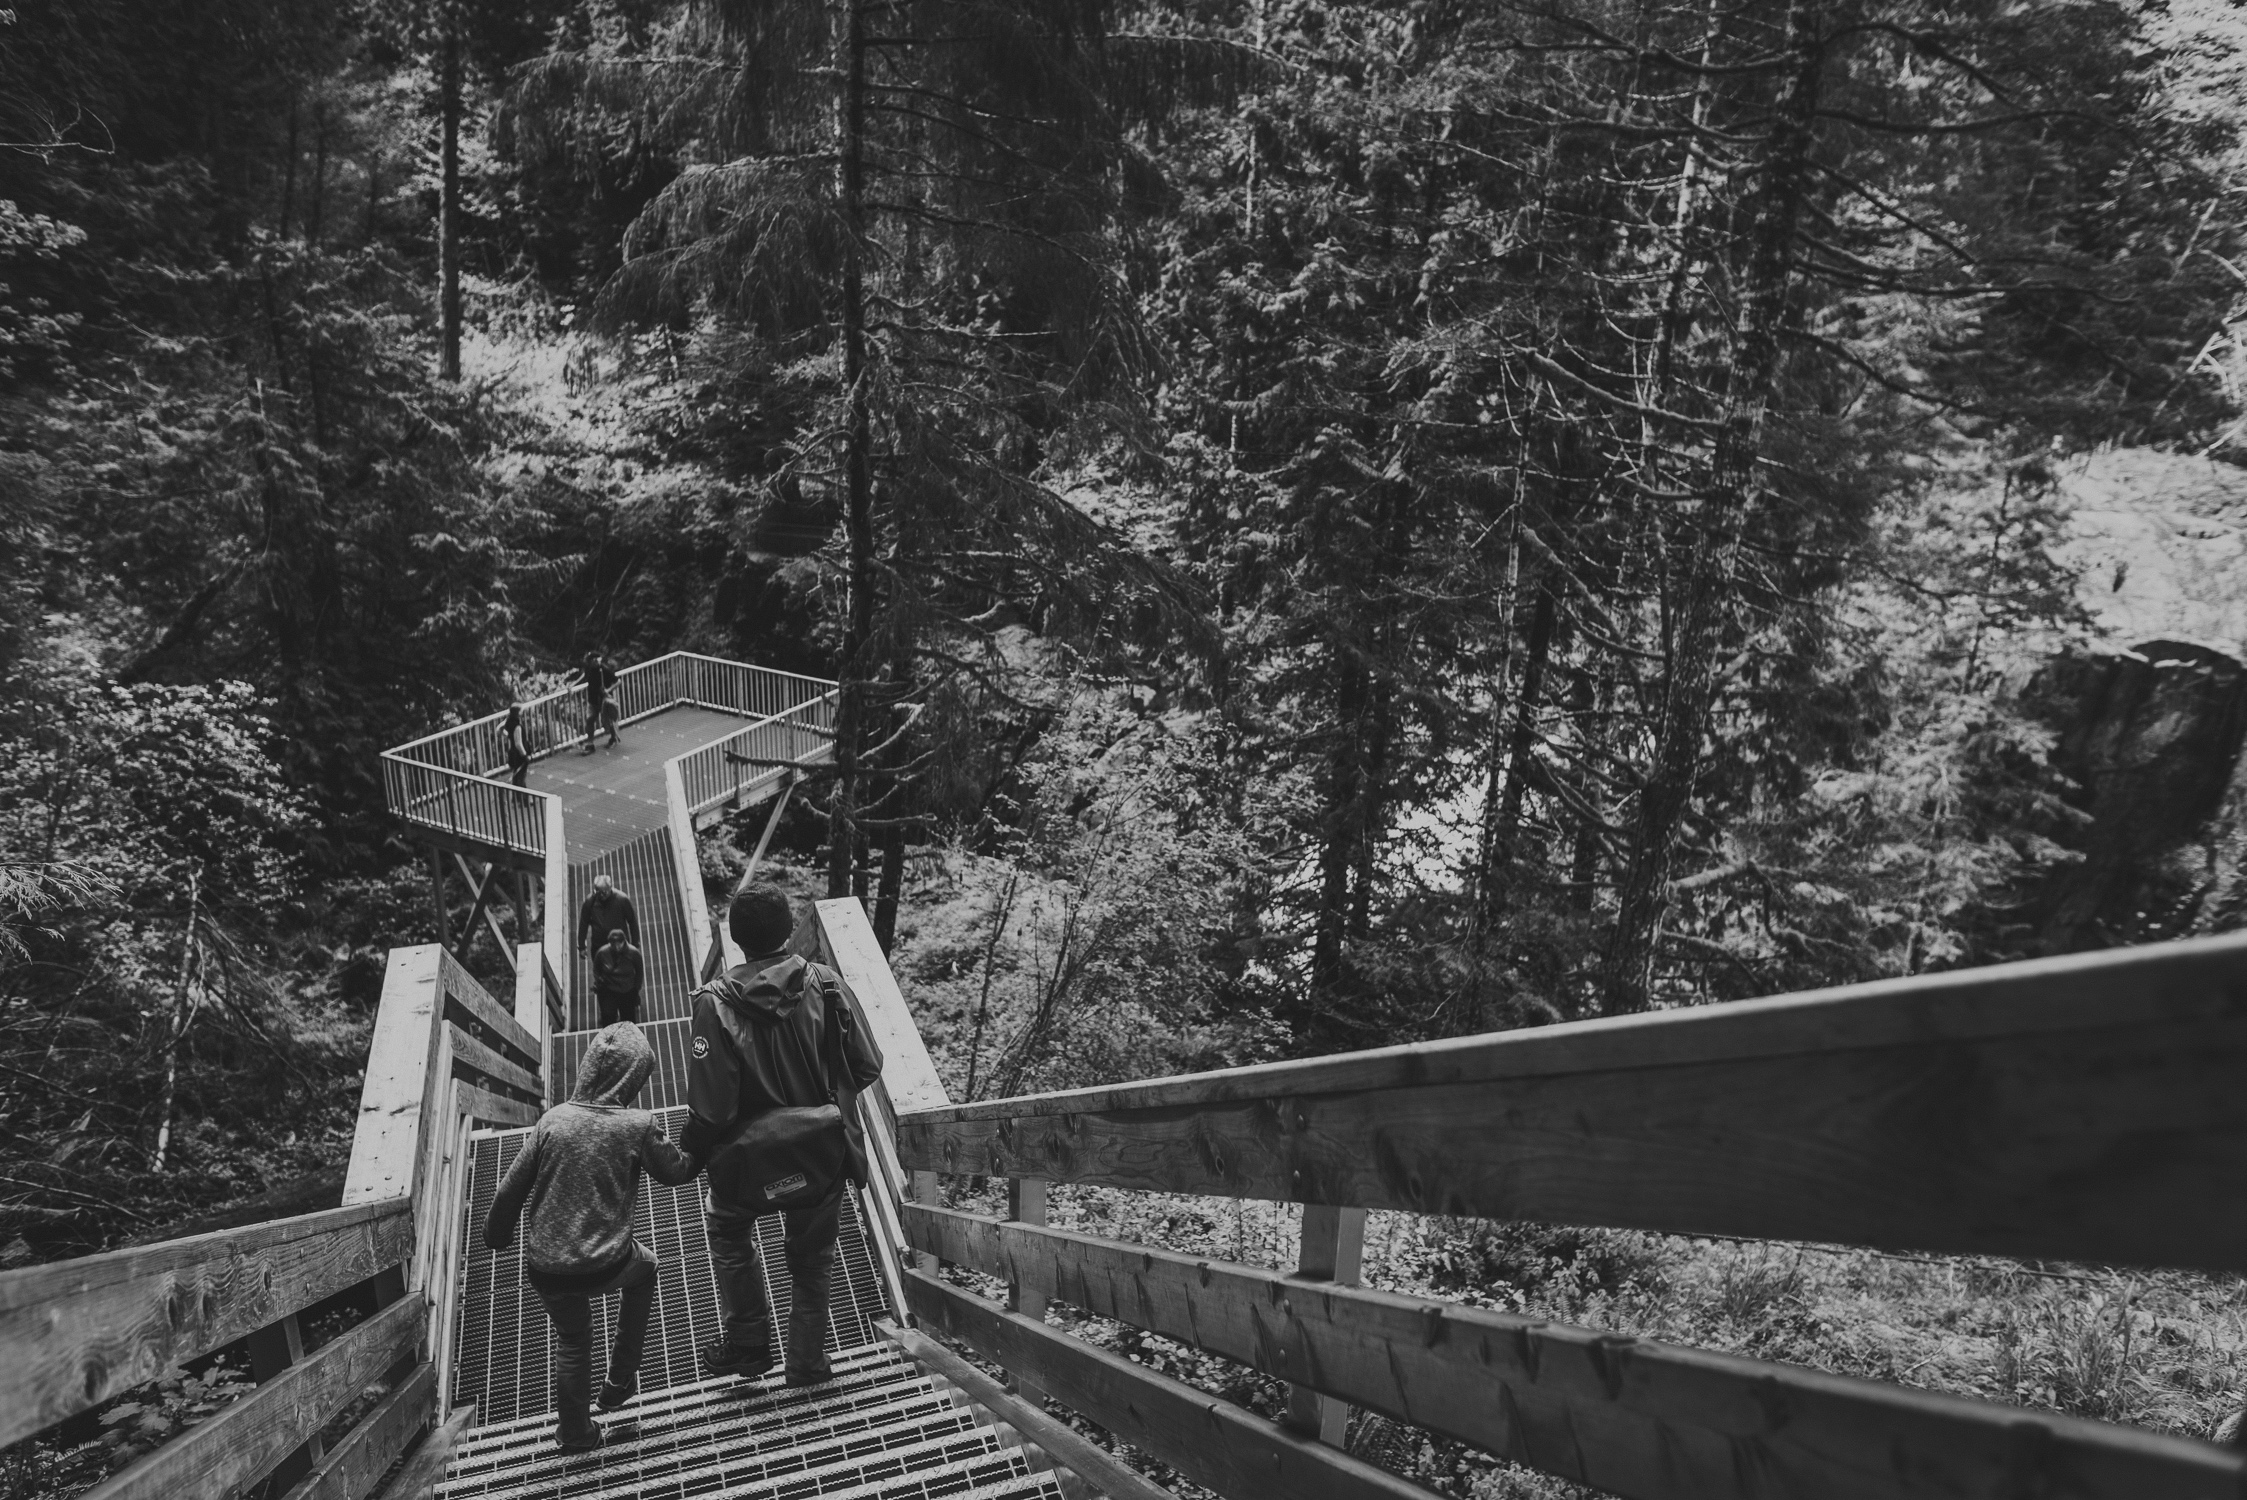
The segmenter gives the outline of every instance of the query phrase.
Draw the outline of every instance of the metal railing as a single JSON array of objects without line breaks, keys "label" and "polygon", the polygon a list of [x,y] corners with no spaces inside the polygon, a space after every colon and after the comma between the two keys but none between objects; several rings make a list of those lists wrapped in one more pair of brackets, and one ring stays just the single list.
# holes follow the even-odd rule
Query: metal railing
[{"label": "metal railing", "polygon": [[793,768],[811,764],[831,753],[837,696],[832,690],[770,715],[675,760],[690,817],[729,802],[749,803]]},{"label": "metal railing", "polygon": [[[755,792],[758,778],[731,775],[722,745],[747,756],[811,757],[832,725],[834,683],[682,651],[621,670],[610,697],[627,724],[684,704],[755,719],[738,734],[689,754],[708,793],[697,812],[745,789]],[[387,750],[382,758],[387,803],[393,812],[422,827],[447,833],[456,839],[539,859],[548,855],[546,796],[508,783],[504,709]],[[523,704],[524,737],[534,760],[555,753],[580,740],[587,729],[582,687],[573,685]]]}]

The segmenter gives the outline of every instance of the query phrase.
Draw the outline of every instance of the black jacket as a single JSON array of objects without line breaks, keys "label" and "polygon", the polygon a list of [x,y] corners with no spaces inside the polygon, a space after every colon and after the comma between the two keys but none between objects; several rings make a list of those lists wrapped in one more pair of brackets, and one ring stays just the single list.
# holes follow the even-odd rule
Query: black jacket
[{"label": "black jacket", "polygon": [[[833,1095],[843,1108],[854,1178],[865,1182],[867,1175],[863,1139],[854,1108],[856,1094],[879,1079],[884,1063],[856,1000],[839,973],[793,956],[739,965],[694,991],[690,1037],[689,1118],[682,1133],[682,1149],[700,1158],[738,1122],[770,1108],[823,1104]],[[829,1081],[819,1076],[825,1065],[826,1029],[830,1013],[844,1025],[839,1050],[846,1077]]]},{"label": "black jacket", "polygon": [[589,894],[581,904],[577,928],[577,941],[580,947],[586,946],[589,937],[594,948],[605,943],[609,932],[619,927],[625,928],[629,942],[640,945],[641,936],[635,908],[630,897],[614,887],[606,895],[598,891]]}]

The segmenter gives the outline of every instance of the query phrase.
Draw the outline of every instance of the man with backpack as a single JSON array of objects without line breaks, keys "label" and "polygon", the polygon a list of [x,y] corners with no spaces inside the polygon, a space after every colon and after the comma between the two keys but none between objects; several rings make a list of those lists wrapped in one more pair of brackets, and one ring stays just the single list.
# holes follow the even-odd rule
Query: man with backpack
[{"label": "man with backpack", "polygon": [[762,880],[735,892],[728,910],[729,930],[748,959],[693,993],[687,1121],[681,1136],[684,1151],[709,1160],[705,1204],[710,1253],[724,1315],[724,1335],[700,1351],[705,1373],[755,1378],[776,1364],[754,1233],[758,1215],[784,1212],[785,1252],[793,1288],[785,1352],[786,1382],[797,1387],[827,1381],[828,1293],[845,1184],[867,1179],[865,1147],[855,1114],[856,1094],[879,1079],[883,1063],[858,1006],[839,973],[788,953],[795,915],[784,891]]}]

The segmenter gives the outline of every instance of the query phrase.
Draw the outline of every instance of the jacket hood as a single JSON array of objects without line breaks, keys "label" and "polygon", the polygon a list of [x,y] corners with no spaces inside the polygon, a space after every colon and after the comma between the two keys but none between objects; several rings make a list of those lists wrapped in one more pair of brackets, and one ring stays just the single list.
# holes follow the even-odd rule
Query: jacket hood
[{"label": "jacket hood", "polygon": [[791,955],[769,965],[743,964],[712,981],[710,987],[720,1001],[743,1015],[770,1024],[787,1018],[800,1006],[807,991],[808,962],[799,956]]},{"label": "jacket hood", "polygon": [[628,1106],[633,1102],[652,1073],[655,1062],[651,1046],[637,1025],[620,1021],[599,1031],[583,1056],[570,1102],[598,1106]]}]

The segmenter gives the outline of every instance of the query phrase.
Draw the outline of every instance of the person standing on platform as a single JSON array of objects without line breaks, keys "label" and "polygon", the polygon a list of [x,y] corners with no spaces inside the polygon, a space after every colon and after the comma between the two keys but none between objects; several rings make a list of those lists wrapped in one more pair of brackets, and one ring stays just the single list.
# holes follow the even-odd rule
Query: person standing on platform
[{"label": "person standing on platform", "polygon": [[635,948],[641,944],[641,934],[634,905],[629,895],[616,888],[610,875],[602,873],[594,875],[592,890],[581,904],[577,926],[576,947],[580,958],[587,957],[591,949],[605,945],[611,932],[623,930]]},{"label": "person standing on platform", "polygon": [[606,942],[594,950],[592,960],[599,1026],[605,1027],[619,1021],[639,1023],[643,966],[640,950],[630,942],[624,927],[610,928]]},{"label": "person standing on platform", "polygon": [[525,787],[532,759],[523,722],[522,704],[510,704],[503,728],[504,743],[512,784],[519,788]]},{"label": "person standing on platform", "polygon": [[513,1247],[521,1223],[526,1277],[543,1304],[555,1334],[557,1442],[566,1453],[601,1447],[604,1435],[592,1419],[593,1298],[622,1292],[599,1408],[614,1412],[633,1399],[657,1286],[657,1259],[631,1232],[642,1173],[674,1187],[691,1181],[702,1165],[671,1144],[652,1112],[631,1107],[654,1068],[653,1049],[637,1027],[618,1025],[600,1031],[586,1050],[570,1100],[546,1112],[503,1175],[485,1222],[483,1243],[496,1253]]},{"label": "person standing on platform", "polygon": [[581,754],[594,754],[596,733],[605,728],[608,735],[607,745],[613,747],[619,742],[617,709],[609,697],[610,690],[620,678],[599,653],[589,652],[579,670],[586,693],[587,720],[586,739]]},{"label": "person standing on platform", "polygon": [[757,1216],[781,1209],[792,1290],[785,1353],[787,1385],[806,1386],[828,1381],[829,1290],[845,1182],[867,1180],[865,1148],[856,1113],[856,1094],[880,1078],[883,1062],[856,1001],[839,973],[788,953],[795,917],[787,895],[763,880],[738,890],[729,905],[728,928],[749,959],[698,989],[693,996],[688,1087],[690,1111],[681,1145],[710,1168],[704,1203],[711,1259],[724,1315],[724,1333],[700,1350],[701,1367],[708,1375],[761,1376],[777,1363],[755,1236]]}]

